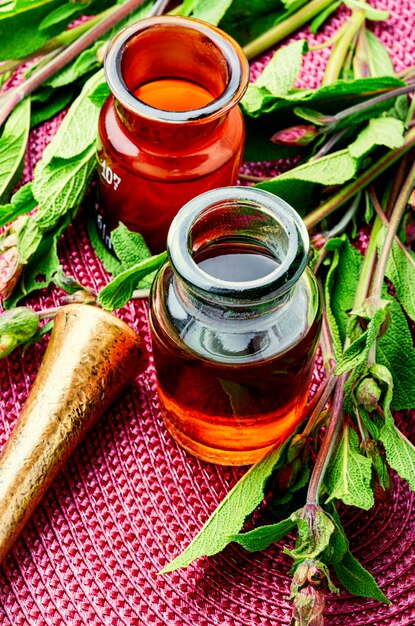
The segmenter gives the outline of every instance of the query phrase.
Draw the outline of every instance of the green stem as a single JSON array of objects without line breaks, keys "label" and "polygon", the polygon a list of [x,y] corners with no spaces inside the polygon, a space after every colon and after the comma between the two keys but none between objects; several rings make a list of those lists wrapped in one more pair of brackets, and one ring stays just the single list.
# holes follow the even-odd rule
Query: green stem
[{"label": "green stem", "polygon": [[[403,215],[408,203],[412,191],[415,185],[415,162],[414,162],[405,181],[397,200],[389,221],[389,225],[382,248],[380,252],[373,279],[371,291],[371,296],[377,298],[381,295],[386,268],[390,252],[392,248],[393,242]],[[380,218],[378,218],[380,223]]]},{"label": "green stem", "polygon": [[406,134],[403,145],[399,148],[388,152],[369,168],[361,174],[358,178],[342,188],[338,193],[334,195],[327,201],[322,204],[315,210],[305,217],[304,222],[309,230],[347,202],[360,190],[365,188],[374,180],[394,163],[402,156],[415,146],[415,128],[411,128]]},{"label": "green stem", "polygon": [[322,85],[329,85],[338,79],[344,67],[349,48],[365,20],[365,16],[364,11],[359,10],[353,12],[348,24],[349,25],[335,45],[328,61],[323,79]]},{"label": "green stem", "polygon": [[318,14],[331,4],[333,0],[313,0],[304,7],[292,15],[247,44],[243,49],[248,59],[252,59],[265,51],[307,23]]}]

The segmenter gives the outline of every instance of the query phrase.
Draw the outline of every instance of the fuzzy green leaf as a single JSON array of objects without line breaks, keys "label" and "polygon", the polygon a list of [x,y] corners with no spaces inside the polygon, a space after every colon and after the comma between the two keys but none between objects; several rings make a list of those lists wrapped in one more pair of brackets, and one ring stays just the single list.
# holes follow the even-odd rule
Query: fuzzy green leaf
[{"label": "fuzzy green leaf", "polygon": [[151,257],[140,262],[119,274],[99,292],[97,302],[105,309],[111,311],[120,308],[126,304],[131,297],[139,281],[152,272],[160,267],[167,257],[166,252],[161,254]]},{"label": "fuzzy green leaf", "polygon": [[325,287],[326,306],[330,328],[334,341],[335,357],[340,360],[346,336],[346,329],[350,319],[349,314],[352,309],[363,259],[359,252],[352,246],[346,235],[327,242],[326,249],[334,252]]},{"label": "fuzzy green leaf", "polygon": [[310,32],[316,34],[320,28],[327,20],[337,9],[342,3],[342,0],[337,0],[332,3],[325,9],[318,14],[313,20],[310,25]]},{"label": "fuzzy green leaf", "polygon": [[386,331],[382,336],[378,338],[376,345],[376,358],[377,362],[385,366],[392,374],[394,385],[393,397],[391,405],[393,409],[398,410],[409,409],[415,407],[415,349],[413,346],[413,340],[404,314],[400,305],[396,300],[392,300],[390,307],[390,317]]},{"label": "fuzzy green leaf", "polygon": [[69,20],[71,21],[82,12],[83,8],[82,4],[76,3],[67,3],[69,4],[64,4],[58,7],[46,15],[46,16],[41,22],[38,27],[40,31],[45,31],[57,25],[64,29]]},{"label": "fuzzy green leaf", "polygon": [[352,157],[356,158],[360,158],[366,155],[375,147],[381,145],[392,149],[401,147],[404,141],[403,137],[405,129],[405,126],[403,122],[393,117],[382,117],[369,120],[368,124],[359,134],[354,142],[349,145],[349,150]]},{"label": "fuzzy green leaf", "polygon": [[54,90],[52,88],[50,95],[46,92],[44,101],[39,100],[35,102],[32,97],[31,119],[30,122],[32,128],[42,123],[57,114],[74,99],[74,91],[73,87]]},{"label": "fuzzy green leaf", "polygon": [[373,506],[374,502],[373,492],[371,487],[372,465],[370,459],[360,454],[358,437],[354,430],[349,427],[346,427],[334,457],[328,469],[326,480],[326,485],[329,495],[327,502],[336,498],[342,500],[345,504],[355,506],[363,509],[368,510]]},{"label": "fuzzy green leaf", "polygon": [[274,449],[255,465],[240,479],[213,513],[199,533],[184,551],[162,570],[162,575],[180,568],[186,567],[194,560],[200,557],[213,555],[221,551],[232,541],[232,537],[240,531],[247,517],[263,500],[265,487],[267,480],[278,463],[284,448],[280,447]]},{"label": "fuzzy green leaf", "polygon": [[0,227],[1,227],[13,221],[18,217],[32,210],[36,205],[36,204],[31,187],[31,182],[24,185],[12,196],[10,204],[0,206]]},{"label": "fuzzy green leaf", "polygon": [[412,491],[415,491],[415,447],[396,427],[390,420],[387,420],[381,430],[380,435],[380,440],[385,448],[387,461],[390,467],[394,469],[408,484]]},{"label": "fuzzy green leaf", "polygon": [[[410,318],[415,321],[415,253],[405,247],[405,252],[394,240],[388,259],[386,274],[387,278],[391,281],[395,288],[397,296],[401,304]],[[387,232],[386,227],[382,226],[377,242],[379,249],[381,249]]]},{"label": "fuzzy green leaf", "polygon": [[334,562],[333,566],[339,580],[346,589],[351,593],[358,596],[373,598],[381,602],[390,603],[379,587],[372,575],[356,560],[349,550],[340,562]]},{"label": "fuzzy green leaf", "polygon": [[[72,83],[98,68],[100,64],[97,57],[97,53],[105,43],[104,40],[97,40],[92,46],[80,53],[80,54],[75,60],[45,82],[44,84],[55,89]],[[108,87],[106,90],[106,98],[109,93]]]},{"label": "fuzzy green leaf", "polygon": [[372,31],[366,29],[366,34],[368,53],[368,59],[371,76],[394,76],[394,68],[393,63],[386,49],[380,41]]},{"label": "fuzzy green leaf", "polygon": [[277,50],[263,71],[255,82],[255,86],[260,88],[264,87],[274,96],[285,96],[293,86],[299,74],[302,65],[303,55],[308,49],[306,40],[297,40]]},{"label": "fuzzy green leaf", "polygon": [[116,255],[121,262],[123,269],[125,270],[151,256],[151,254],[141,234],[129,230],[124,224],[120,223],[118,227],[113,231],[111,233],[111,241]]},{"label": "fuzzy green leaf", "polygon": [[41,162],[37,166],[33,183],[33,192],[40,206],[36,215],[36,221],[41,231],[46,231],[54,227],[61,217],[73,209],[77,208],[84,196],[96,165],[96,147],[92,145],[74,159],[59,159],[55,158],[52,165],[44,167]]},{"label": "fuzzy green leaf", "polygon": [[289,518],[277,523],[260,527],[246,533],[241,533],[229,536],[230,541],[235,542],[242,546],[246,550],[252,552],[264,550],[272,544],[281,540],[286,535],[297,525],[297,524]]},{"label": "fuzzy green leaf", "polygon": [[285,173],[273,179],[259,183],[256,187],[269,191],[280,197],[293,206],[300,214],[304,216],[307,201],[312,200],[320,185],[333,185],[342,184],[353,178],[356,172],[358,162],[352,158],[347,149],[346,149],[296,167]]},{"label": "fuzzy green leaf", "polygon": [[227,0],[219,2],[212,2],[212,0],[195,0],[191,3],[184,3],[187,5],[186,15],[191,14],[192,17],[202,20],[211,24],[216,25],[220,22],[229,7],[232,3],[232,0]]},{"label": "fuzzy green leaf", "polygon": [[26,98],[16,107],[7,120],[0,138],[0,203],[7,200],[11,191],[17,182],[22,172],[26,148],[30,127],[30,98]]}]

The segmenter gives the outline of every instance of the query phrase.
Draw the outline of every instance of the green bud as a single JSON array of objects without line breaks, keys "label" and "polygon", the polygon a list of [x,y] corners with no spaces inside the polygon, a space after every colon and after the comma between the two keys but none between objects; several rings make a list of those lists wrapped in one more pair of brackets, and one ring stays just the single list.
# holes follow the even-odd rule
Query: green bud
[{"label": "green bud", "polygon": [[39,315],[34,311],[26,307],[18,307],[0,314],[0,359],[11,353],[16,347],[29,341],[36,333],[39,327]]},{"label": "green bud", "polygon": [[381,390],[376,381],[372,377],[367,377],[360,383],[357,389],[357,397],[358,403],[366,409],[369,413],[375,410],[377,407],[381,397]]}]

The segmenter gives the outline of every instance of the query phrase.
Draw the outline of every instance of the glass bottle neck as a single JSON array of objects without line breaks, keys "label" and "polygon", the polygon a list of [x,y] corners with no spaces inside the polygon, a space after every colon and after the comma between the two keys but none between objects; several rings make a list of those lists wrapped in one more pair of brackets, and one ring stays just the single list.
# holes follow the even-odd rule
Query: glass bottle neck
[{"label": "glass bottle neck", "polygon": [[224,317],[234,317],[261,315],[280,306],[290,298],[307,262],[309,242],[307,232],[301,219],[292,207],[272,194],[255,188],[239,187],[227,187],[202,194],[188,203],[176,216],[170,228],[167,245],[171,263],[176,279],[178,295],[192,303],[220,309]]}]

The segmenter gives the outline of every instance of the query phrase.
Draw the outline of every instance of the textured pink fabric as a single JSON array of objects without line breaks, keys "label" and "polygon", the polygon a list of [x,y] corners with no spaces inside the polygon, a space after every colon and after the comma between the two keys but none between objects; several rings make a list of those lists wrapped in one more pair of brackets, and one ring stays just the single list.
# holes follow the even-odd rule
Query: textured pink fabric
[{"label": "textured pink fabric", "polygon": [[[194,536],[223,497],[243,473],[243,469],[222,468],[199,461],[182,451],[164,429],[158,408],[152,363],[146,371],[96,426],[56,480],[0,570],[0,625],[5,626],[131,626],[141,624],[160,626],[278,626],[290,624],[290,607],[287,600],[290,561],[282,552],[282,545],[275,545],[263,553],[249,554],[232,546],[215,558],[203,559],[184,570],[159,578],[156,573]],[[415,531],[414,496],[403,482],[395,477],[392,501],[367,513],[349,508],[341,513],[354,554],[373,573],[394,605],[388,606],[342,594],[327,602],[326,619],[327,626],[352,625],[414,626],[415,622]],[[5,442],[33,383],[47,340],[28,350],[23,358],[19,353],[0,363],[0,446]],[[371,4],[391,10],[389,24],[374,24],[374,29],[392,54],[398,71],[414,63],[414,30],[415,6],[411,0],[380,0]],[[65,270],[86,285],[99,289],[109,280],[88,243],[82,210],[61,240],[60,254]],[[29,179],[34,164],[57,128],[59,119],[32,133],[24,176]],[[307,54],[301,85],[318,86],[329,51],[325,50]],[[120,315],[149,342],[145,304],[133,303],[124,308]],[[51,290],[39,297],[30,298],[29,305],[43,308],[57,304],[61,294]],[[327,40],[348,12],[345,8],[333,17],[316,40]],[[403,415],[397,417],[404,432],[415,442],[414,421]],[[249,167],[254,174],[264,172],[263,166]],[[263,65],[262,60],[252,69],[254,75]]]}]

